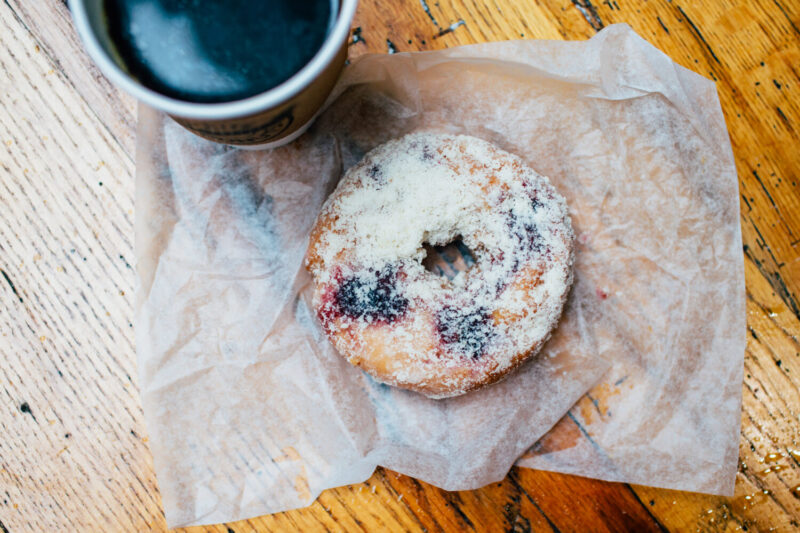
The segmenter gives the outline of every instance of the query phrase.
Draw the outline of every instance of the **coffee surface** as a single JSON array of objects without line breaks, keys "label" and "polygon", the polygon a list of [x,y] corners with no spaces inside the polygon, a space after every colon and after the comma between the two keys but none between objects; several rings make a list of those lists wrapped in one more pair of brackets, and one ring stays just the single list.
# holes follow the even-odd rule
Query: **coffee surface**
[{"label": "coffee surface", "polygon": [[105,13],[110,37],[126,69],[145,86],[165,95],[187,101],[207,103],[233,101],[252,96],[277,86],[288,79],[310,61],[323,44],[332,22],[333,7],[331,0],[104,0]]}]

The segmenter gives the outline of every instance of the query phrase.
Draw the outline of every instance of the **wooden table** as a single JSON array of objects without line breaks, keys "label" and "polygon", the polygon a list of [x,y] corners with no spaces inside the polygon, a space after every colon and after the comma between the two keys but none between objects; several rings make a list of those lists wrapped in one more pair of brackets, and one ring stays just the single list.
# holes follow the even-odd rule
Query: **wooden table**
[{"label": "wooden table", "polygon": [[[716,81],[731,136],[739,175],[747,289],[748,328],[739,469],[735,498],[723,498],[619,484],[514,468],[503,482],[474,491],[448,493],[411,478],[380,469],[364,484],[325,491],[310,508],[190,531],[379,530],[648,531],[786,531],[800,529],[800,213],[800,92],[800,2],[787,0],[727,1],[652,0],[648,2],[570,0],[408,0],[392,2],[362,0],[355,23],[350,53],[426,50],[484,41],[521,38],[586,39],[609,23],[625,22],[681,64]],[[91,64],[77,42],[65,3],[53,0],[4,0],[0,14],[0,333],[0,533],[30,531],[146,531],[166,528],[137,392],[132,320],[135,102],[108,83]]]}]

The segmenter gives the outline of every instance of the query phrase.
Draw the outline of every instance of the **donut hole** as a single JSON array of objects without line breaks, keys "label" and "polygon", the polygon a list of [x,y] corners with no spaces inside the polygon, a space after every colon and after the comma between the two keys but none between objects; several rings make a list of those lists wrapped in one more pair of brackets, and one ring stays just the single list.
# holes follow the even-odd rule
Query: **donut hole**
[{"label": "donut hole", "polygon": [[428,271],[439,276],[451,280],[457,276],[460,272],[467,272],[476,265],[476,260],[474,252],[465,244],[461,236],[459,235],[445,245],[437,245],[426,242],[422,244],[426,254],[422,262],[423,267]]}]

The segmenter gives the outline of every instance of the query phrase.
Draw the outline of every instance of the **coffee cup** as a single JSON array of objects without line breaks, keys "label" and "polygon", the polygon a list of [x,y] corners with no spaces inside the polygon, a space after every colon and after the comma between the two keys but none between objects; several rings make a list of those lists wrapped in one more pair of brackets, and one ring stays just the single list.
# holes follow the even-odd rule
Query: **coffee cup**
[{"label": "coffee cup", "polygon": [[323,106],[345,64],[350,27],[358,0],[335,0],[331,8],[334,12],[326,35],[320,47],[309,61],[286,80],[257,94],[233,101],[213,102],[197,102],[165,94],[146,85],[132,75],[122,59],[110,34],[103,0],[69,0],[69,5],[77,31],[89,55],[108,79],[145,104],[164,112],[190,131],[202,137],[219,143],[254,148],[270,148],[289,143],[304,133]]}]

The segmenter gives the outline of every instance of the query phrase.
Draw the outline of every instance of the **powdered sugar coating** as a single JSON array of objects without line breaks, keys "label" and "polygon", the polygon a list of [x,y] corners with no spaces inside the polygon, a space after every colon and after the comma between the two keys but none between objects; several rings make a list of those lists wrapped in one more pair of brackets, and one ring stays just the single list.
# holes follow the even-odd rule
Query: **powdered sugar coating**
[{"label": "powdered sugar coating", "polygon": [[[344,176],[323,207],[312,233],[306,263],[315,281],[314,304],[323,327],[335,346],[347,359],[386,383],[415,390],[434,398],[454,396],[498,380],[539,350],[557,323],[572,281],[573,235],[566,204],[547,179],[526,166],[521,159],[474,137],[421,132],[390,141],[372,150]],[[428,271],[421,265],[426,253],[423,244],[444,245],[459,236],[473,252],[478,264],[449,281]]]}]

